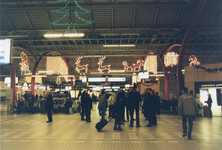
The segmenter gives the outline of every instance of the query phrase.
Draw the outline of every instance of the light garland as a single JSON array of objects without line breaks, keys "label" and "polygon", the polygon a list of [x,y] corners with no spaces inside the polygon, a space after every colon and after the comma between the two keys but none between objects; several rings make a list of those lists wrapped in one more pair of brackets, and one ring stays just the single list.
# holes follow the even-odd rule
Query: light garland
[{"label": "light garland", "polygon": [[124,67],[125,72],[138,72],[142,70],[142,66],[144,65],[144,60],[142,59],[138,59],[136,64],[132,64],[131,66],[128,66],[128,63],[125,61],[122,62],[122,64]]},{"label": "light garland", "polygon": [[146,70],[148,72],[152,72],[153,74],[157,74],[157,56],[155,55],[148,55],[146,58],[144,65],[144,70]]},{"label": "light garland", "polygon": [[164,55],[164,65],[167,67],[171,66],[172,68],[173,66],[178,64],[178,59],[179,55],[177,53],[173,52],[168,52],[168,53]]},{"label": "light garland", "polygon": [[80,66],[81,59],[84,57],[81,56],[76,58],[76,63],[75,61],[76,67],[75,69],[79,74],[81,70],[85,70],[85,73],[89,72],[88,71],[88,64],[82,65]]},{"label": "light garland", "polygon": [[[65,6],[63,8],[56,10],[52,10],[52,12],[59,13],[65,13],[65,15],[64,15],[59,19],[53,22],[49,22],[53,25],[57,25],[61,26],[66,25],[69,27],[67,29],[63,34],[67,33],[69,31],[71,24],[71,23],[70,19],[68,23],[60,24],[58,22],[65,18],[68,14],[72,14],[70,12],[71,10],[70,9],[64,10],[65,9],[66,9],[70,2],[70,0],[56,0],[62,2],[67,2]],[[73,28],[73,31],[76,33],[78,33],[75,28],[76,25],[81,26],[88,25],[94,23],[94,21],[92,21],[86,20],[80,17],[79,14],[86,14],[91,12],[91,10],[87,10],[83,8],[78,4],[76,0],[73,0],[73,1],[78,7],[79,8],[85,12],[80,12],[74,11],[74,15],[79,19],[84,22],[85,22],[87,23],[79,24],[75,23],[72,24]],[[72,21],[74,22],[74,20]],[[74,10],[74,7],[73,8]]]},{"label": "light garland", "polygon": [[[53,74],[50,72],[47,71],[53,71],[54,74],[68,75],[68,68],[66,64],[62,58],[60,57],[47,57],[46,60],[46,72],[47,70],[46,74],[49,75]],[[64,77],[65,81],[68,82],[68,77]]]},{"label": "light garland", "polygon": [[21,59],[21,63],[19,63],[21,72],[21,75],[25,75],[30,73],[29,66],[29,62],[28,57],[23,51],[20,55]]},{"label": "light garland", "polygon": [[[31,75],[33,74],[29,73],[25,75],[29,75],[31,76],[26,76],[24,77],[26,82],[27,83],[31,83],[31,77],[32,79]],[[43,84],[42,83],[42,77],[35,77],[35,83]]]},{"label": "light garland", "polygon": [[106,57],[107,56],[102,56],[104,57],[100,57],[98,60],[100,61],[97,63],[99,66],[97,70],[100,72],[104,72],[102,71],[107,70],[109,73],[111,65],[110,64],[108,65],[103,65],[105,66],[102,65],[103,61]]}]

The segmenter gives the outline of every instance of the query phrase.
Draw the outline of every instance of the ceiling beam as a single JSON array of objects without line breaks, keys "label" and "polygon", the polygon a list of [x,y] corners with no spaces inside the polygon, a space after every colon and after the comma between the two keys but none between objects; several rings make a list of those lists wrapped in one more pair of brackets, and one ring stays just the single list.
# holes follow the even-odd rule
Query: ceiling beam
[{"label": "ceiling beam", "polygon": [[32,30],[34,30],[33,26],[28,15],[26,11],[24,11],[24,13],[28,21],[30,26],[31,26]]},{"label": "ceiling beam", "polygon": [[8,17],[6,13],[3,11],[3,13],[6,19],[13,30],[14,30],[14,27],[13,27],[11,22]]}]

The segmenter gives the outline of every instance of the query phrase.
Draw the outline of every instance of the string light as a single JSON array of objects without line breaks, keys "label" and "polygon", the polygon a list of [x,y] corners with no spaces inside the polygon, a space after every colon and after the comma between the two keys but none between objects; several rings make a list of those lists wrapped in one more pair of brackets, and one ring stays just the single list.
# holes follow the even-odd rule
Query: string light
[{"label": "string light", "polygon": [[166,67],[170,67],[169,66],[173,67],[173,66],[178,64],[178,59],[179,55],[177,53],[173,52],[168,52],[168,53],[164,55],[164,63]]},{"label": "string light", "polygon": [[[71,24],[71,23],[70,19],[68,23],[57,23],[60,21],[65,18],[68,14],[71,14],[70,9],[65,10],[69,4],[70,2],[70,0],[56,0],[62,2],[67,2],[65,6],[63,8],[56,10],[52,10],[52,12],[59,13],[63,13],[64,15],[59,19],[53,22],[49,22],[53,25],[63,26],[66,25],[68,26],[66,31],[63,34],[67,33],[69,31]],[[82,21],[86,23],[79,24],[75,23],[72,24],[73,28],[73,31],[76,33],[78,33],[75,28],[76,25],[81,26],[89,25],[90,24],[94,23],[94,21],[85,20],[78,15],[82,14],[86,14],[91,12],[91,10],[87,10],[83,8],[78,4],[76,0],[73,0],[73,1],[77,6],[80,9],[84,11],[85,12],[79,12],[75,11],[73,12],[76,17]]]},{"label": "string light", "polygon": [[[46,60],[46,71],[53,71],[54,74],[64,75],[68,75],[68,69],[65,62],[64,61],[61,57],[47,57]],[[49,72],[46,72],[47,75],[51,75],[53,73]],[[65,81],[68,82],[68,77],[64,77]]]},{"label": "string light", "polygon": [[[153,74],[157,74],[157,56],[155,55],[148,55],[145,61],[144,66],[144,70],[147,70],[148,72],[152,72]],[[153,54],[152,52],[151,54]]]}]

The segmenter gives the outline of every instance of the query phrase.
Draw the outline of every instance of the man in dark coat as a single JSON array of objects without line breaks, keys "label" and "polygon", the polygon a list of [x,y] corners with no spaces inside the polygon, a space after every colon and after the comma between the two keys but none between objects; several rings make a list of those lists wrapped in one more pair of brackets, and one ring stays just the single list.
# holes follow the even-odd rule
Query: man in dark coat
[{"label": "man in dark coat", "polygon": [[47,112],[48,120],[46,123],[52,122],[52,114],[54,102],[53,101],[53,97],[49,91],[47,91],[47,96],[45,104],[45,108]]},{"label": "man in dark coat", "polygon": [[92,106],[92,100],[89,94],[87,92],[86,94],[86,100],[85,105],[86,103],[85,108],[86,118],[86,122],[91,122],[91,116],[90,118]]},{"label": "man in dark coat", "polygon": [[212,102],[211,94],[209,94],[208,97],[208,99],[206,103],[208,104],[209,117],[212,117],[212,109],[211,111],[212,104],[211,106]]},{"label": "man in dark coat", "polygon": [[86,91],[84,91],[81,95],[81,110],[82,108],[81,116],[81,120],[85,120],[84,117],[86,113],[86,100],[87,102],[86,95]]},{"label": "man in dark coat", "polygon": [[121,92],[119,92],[117,96],[116,102],[114,104],[113,112],[115,117],[114,130],[117,130],[122,131],[121,124],[122,117],[123,113],[124,106],[122,102],[123,102],[122,99],[123,101],[123,97]]},{"label": "man in dark coat", "polygon": [[139,113],[139,104],[141,100],[141,94],[137,91],[136,90],[136,85],[133,85],[135,86],[131,89],[133,90],[129,92],[129,96],[128,98],[130,110],[130,127],[133,127],[133,122],[134,108],[136,111],[136,127],[142,127],[140,126]]}]

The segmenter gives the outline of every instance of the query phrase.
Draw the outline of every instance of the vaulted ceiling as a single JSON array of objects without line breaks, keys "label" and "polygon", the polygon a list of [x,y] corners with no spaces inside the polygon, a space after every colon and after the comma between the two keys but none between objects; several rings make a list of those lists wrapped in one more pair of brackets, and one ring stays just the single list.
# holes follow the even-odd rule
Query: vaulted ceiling
[{"label": "vaulted ceiling", "polygon": [[[77,56],[85,56],[81,61],[82,64],[89,64],[89,70],[93,70],[98,68],[98,57],[91,56],[106,56],[104,64],[111,64],[111,70],[123,69],[122,61],[127,61],[129,65],[135,63],[140,58],[145,58],[146,54],[151,51],[162,57],[169,46],[176,44],[181,44],[192,18],[198,4],[199,0],[82,0],[77,2],[81,7],[92,12],[78,15],[85,20],[94,21],[92,24],[77,26],[75,28],[78,33],[84,33],[85,37],[69,38],[71,37],[51,38],[45,38],[43,35],[47,33],[64,33],[68,27],[67,25],[53,25],[49,23],[60,19],[59,23],[64,24],[69,23],[71,26],[68,33],[74,33],[72,26],[74,23],[81,24],[86,23],[74,15],[73,11],[84,12],[71,0],[66,9],[70,9],[69,13],[63,18],[64,13],[58,13],[51,11],[63,8],[69,0],[63,0],[64,2],[53,0],[0,0],[0,30],[1,38],[13,38],[13,43],[14,49],[13,54],[16,70],[16,74],[20,74],[19,63],[22,60],[17,58],[25,50],[18,47],[25,48],[34,54],[38,58],[52,51],[59,52],[65,57],[70,67],[72,74],[78,74],[75,70],[75,62]],[[183,62],[183,67],[189,65],[189,55],[195,55],[202,64],[218,63],[222,62],[222,7],[222,0],[207,0],[200,15],[197,20],[189,38],[188,44],[186,45]],[[103,47],[104,44],[135,44],[135,47]],[[1,66],[1,74],[4,75],[10,74],[8,66]],[[29,57],[30,64],[31,71],[36,61],[29,53],[25,52]],[[45,70],[45,58],[39,65],[38,70]],[[176,46],[171,51],[179,53],[180,47]],[[158,70],[162,71],[163,69],[158,59]],[[175,72],[176,68],[168,68]]]}]

